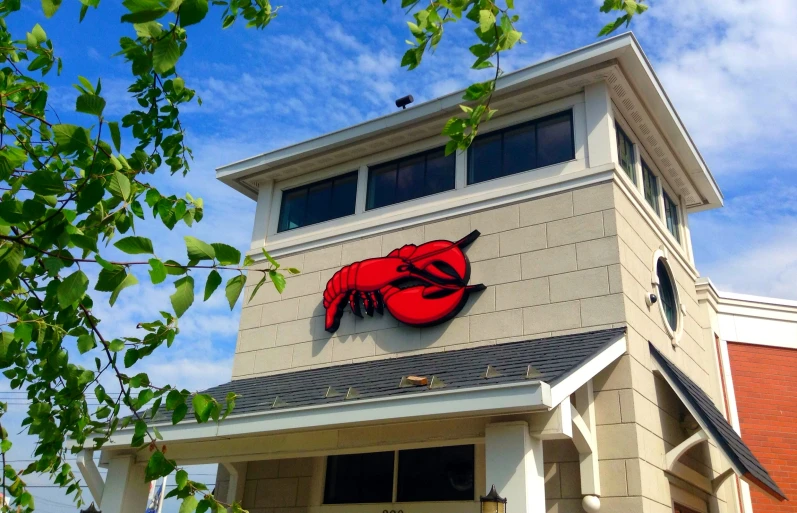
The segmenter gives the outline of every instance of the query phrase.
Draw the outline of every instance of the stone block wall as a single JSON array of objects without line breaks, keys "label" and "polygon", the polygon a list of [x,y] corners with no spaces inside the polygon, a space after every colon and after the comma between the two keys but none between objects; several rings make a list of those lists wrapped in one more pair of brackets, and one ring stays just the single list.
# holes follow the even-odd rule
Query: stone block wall
[{"label": "stone block wall", "polygon": [[[282,296],[267,283],[243,309],[233,372],[234,379],[306,368],[435,351],[443,351],[610,327],[625,322],[624,297],[621,290],[620,257],[615,222],[613,184],[606,183],[532,200],[281,258],[282,265],[300,268],[301,274],[287,279],[287,286]],[[418,244],[437,239],[457,240],[476,229],[482,234],[467,250],[472,269],[470,283],[484,283],[487,289],[473,295],[457,318],[438,326],[422,329],[403,326],[387,313],[361,319],[346,311],[335,334],[325,332],[321,292],[332,275],[343,266],[367,258],[382,256],[407,243]],[[253,270],[248,278],[247,299],[261,274]]]},{"label": "stone block wall", "polygon": [[242,506],[251,513],[305,513],[309,504],[313,471],[313,458],[292,458],[290,459],[253,461],[247,464],[245,489]]}]

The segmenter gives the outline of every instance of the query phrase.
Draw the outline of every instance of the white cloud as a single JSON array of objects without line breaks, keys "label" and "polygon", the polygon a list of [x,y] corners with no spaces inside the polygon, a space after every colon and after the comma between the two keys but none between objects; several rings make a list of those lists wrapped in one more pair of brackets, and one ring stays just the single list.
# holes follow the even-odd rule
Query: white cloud
[{"label": "white cloud", "polygon": [[797,91],[793,86],[797,78],[797,8],[792,0],[774,0],[765,4],[743,0],[710,0],[686,3],[675,0],[658,0],[635,28],[645,42],[651,42],[657,71],[689,129],[719,176],[728,172],[757,170],[756,165],[763,159],[788,155],[797,140],[797,127],[793,120],[797,107]]}]

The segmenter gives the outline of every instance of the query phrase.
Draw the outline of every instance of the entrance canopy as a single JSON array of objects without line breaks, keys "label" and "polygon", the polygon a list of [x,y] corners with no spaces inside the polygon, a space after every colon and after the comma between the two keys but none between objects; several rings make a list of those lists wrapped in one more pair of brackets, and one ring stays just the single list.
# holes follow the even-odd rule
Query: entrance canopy
[{"label": "entrance canopy", "polygon": [[[714,442],[731,464],[731,469],[748,483],[755,486],[776,499],[783,501],[787,498],[749,448],[702,389],[650,343],[650,352],[661,376],[666,380],[698,423],[701,429],[667,456],[668,464],[674,463],[681,454],[697,443],[711,439]],[[727,476],[721,476],[716,479],[722,479]]]}]

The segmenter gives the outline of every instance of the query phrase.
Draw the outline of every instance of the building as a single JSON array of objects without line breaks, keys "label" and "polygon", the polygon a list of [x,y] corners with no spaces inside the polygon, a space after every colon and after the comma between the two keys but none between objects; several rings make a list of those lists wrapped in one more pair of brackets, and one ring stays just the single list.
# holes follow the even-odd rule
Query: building
[{"label": "building", "polygon": [[[468,152],[444,157],[441,126],[459,107],[458,93],[324,136],[222,167],[217,178],[258,203],[251,246],[255,258],[263,245],[285,266],[300,268],[282,295],[264,286],[243,309],[231,383],[209,390],[221,396],[233,389],[242,396],[233,415],[221,424],[161,426],[171,456],[181,464],[220,463],[217,491],[257,513],[341,512],[472,513],[480,511],[479,499],[493,484],[512,512],[751,512],[750,500],[776,504],[787,497],[760,462],[778,465],[755,435],[741,439],[734,427],[746,434],[745,373],[744,347],[719,341],[749,342],[727,332],[735,305],[699,278],[693,257],[687,214],[723,206],[721,193],[632,34],[618,36],[501,77],[493,102],[498,111]],[[130,434],[121,433],[101,450],[100,464],[109,470],[103,483],[88,452],[80,458],[85,477],[104,513],[139,512],[147,499],[142,470],[148,453],[129,450]],[[246,297],[262,274],[251,271]],[[785,315],[786,307],[771,306],[772,315]]]}]

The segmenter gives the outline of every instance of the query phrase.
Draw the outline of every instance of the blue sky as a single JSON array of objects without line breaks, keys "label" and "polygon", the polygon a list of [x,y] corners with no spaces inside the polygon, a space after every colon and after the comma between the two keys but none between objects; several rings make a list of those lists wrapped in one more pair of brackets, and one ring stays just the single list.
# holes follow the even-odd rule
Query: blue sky
[{"label": "blue sky", "polygon": [[[222,32],[217,10],[200,27],[189,27],[189,49],[177,68],[188,84],[198,90],[204,105],[184,109],[183,121],[196,158],[188,177],[157,177],[157,186],[181,196],[187,192],[205,199],[205,218],[191,233],[201,239],[248,248],[255,204],[215,180],[214,167],[394,111],[393,99],[410,93],[420,102],[463,87],[482,76],[469,70],[469,26],[453,27],[439,51],[414,73],[399,68],[407,37],[404,15],[394,0],[384,7],[379,0],[291,2],[265,31],[244,30],[240,25]],[[797,6],[790,0],[772,0],[763,8],[746,0],[705,0],[698,2],[651,0],[652,9],[632,27],[726,196],[726,208],[690,217],[698,270],[725,290],[797,299],[797,177],[791,153],[797,145],[797,90],[793,87],[797,75]],[[36,2],[23,2],[23,12],[11,20],[13,30],[27,30],[39,22],[52,38],[64,64],[62,77],[50,77],[52,105],[64,121],[89,122],[72,113],[76,91],[70,86],[80,74],[94,81],[101,76],[108,117],[119,117],[134,105],[126,94],[129,68],[115,53],[120,35],[132,35],[132,27],[120,24],[121,7],[116,2],[105,0],[99,10],[91,10],[82,24],[77,23],[78,2],[67,2],[54,19],[45,20]],[[198,390],[229,379],[239,308],[231,314],[222,297],[195,306],[181,321],[182,334],[173,350],[161,352],[147,367],[154,379]],[[519,26],[527,42],[502,59],[508,71],[596,41],[595,34],[609,20],[598,13],[598,0],[578,0],[571,2],[517,2],[522,16]],[[169,287],[144,286],[123,293],[116,309],[99,308],[105,329],[112,337],[133,332],[136,322],[150,319],[168,304]],[[153,238],[160,256],[182,257],[184,229],[146,228],[142,233]],[[73,510],[59,490],[37,487],[38,509],[45,513]],[[30,458],[31,443],[20,441],[11,453],[15,460]],[[18,404],[10,420],[18,421],[25,405]],[[34,477],[30,482],[44,485],[46,480]],[[212,474],[212,467],[198,472]]]}]

